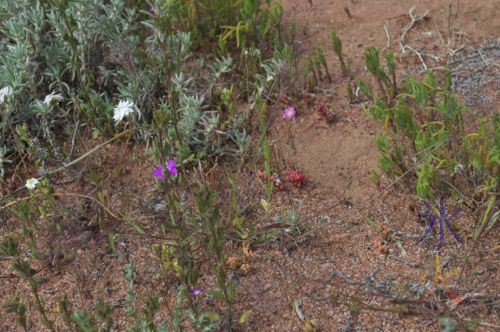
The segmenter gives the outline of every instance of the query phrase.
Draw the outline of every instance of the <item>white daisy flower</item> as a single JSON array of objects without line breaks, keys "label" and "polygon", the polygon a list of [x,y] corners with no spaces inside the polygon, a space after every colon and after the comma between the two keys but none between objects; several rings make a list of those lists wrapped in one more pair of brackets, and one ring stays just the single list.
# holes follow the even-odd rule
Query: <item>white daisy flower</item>
[{"label": "white daisy flower", "polygon": [[121,120],[122,122],[123,118],[136,111],[137,111],[137,109],[136,105],[132,102],[128,100],[123,100],[118,103],[118,105],[113,109],[114,114],[113,119],[115,120],[115,124],[118,124]]},{"label": "white daisy flower", "polygon": [[35,178],[31,178],[26,181],[26,188],[30,189],[30,190],[34,189],[39,182],[39,180]]},{"label": "white daisy flower", "polygon": [[11,95],[13,92],[12,88],[8,87],[3,87],[5,88],[0,89],[0,104],[2,104],[7,96]]},{"label": "white daisy flower", "polygon": [[43,102],[46,106],[50,106],[51,105],[55,102],[61,101],[64,99],[62,95],[60,94],[56,94],[54,90],[51,94],[45,96],[45,98]]}]

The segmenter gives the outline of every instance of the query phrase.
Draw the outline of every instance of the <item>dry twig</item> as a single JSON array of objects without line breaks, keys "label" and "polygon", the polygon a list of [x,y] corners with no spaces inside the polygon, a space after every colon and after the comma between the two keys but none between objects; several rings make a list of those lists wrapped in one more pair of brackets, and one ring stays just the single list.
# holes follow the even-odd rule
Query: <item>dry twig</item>
[{"label": "dry twig", "polygon": [[403,45],[405,44],[405,37],[408,32],[412,29],[416,22],[417,22],[423,19],[427,16],[428,12],[427,10],[423,15],[419,16],[415,16],[413,13],[415,9],[415,5],[411,7],[408,14],[411,20],[411,22],[404,28],[400,38],[400,42],[402,50],[404,51]]},{"label": "dry twig", "polygon": [[402,48],[402,53],[404,53],[405,49],[409,49],[410,50],[416,54],[420,60],[424,68],[424,70],[427,70],[428,68],[423,58],[422,54],[418,51],[416,50],[412,47],[408,45],[404,45]]},{"label": "dry twig", "polygon": [[399,42],[402,54],[404,54],[406,49],[408,49],[416,54],[420,60],[425,70],[429,69],[428,68],[423,58],[422,53],[410,46],[405,44],[405,39],[406,35],[414,26],[417,22],[422,20],[427,17],[428,11],[419,16],[414,15],[415,6],[414,6],[409,9],[408,15],[411,21],[404,27],[400,37]]},{"label": "dry twig", "polygon": [[391,43],[391,38],[390,34],[387,20],[385,20],[384,25],[384,30],[386,34],[387,39],[386,48],[389,49],[390,49]]}]

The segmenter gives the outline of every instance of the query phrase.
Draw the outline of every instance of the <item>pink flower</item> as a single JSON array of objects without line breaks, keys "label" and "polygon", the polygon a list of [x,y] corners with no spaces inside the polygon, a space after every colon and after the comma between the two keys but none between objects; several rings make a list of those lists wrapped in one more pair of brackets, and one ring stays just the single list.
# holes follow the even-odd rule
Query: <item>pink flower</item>
[{"label": "pink flower", "polygon": [[288,120],[292,120],[295,116],[296,115],[296,111],[295,108],[291,107],[286,107],[283,112],[283,118]]},{"label": "pink flower", "polygon": [[[159,163],[156,167],[158,168],[153,171],[153,176],[158,177],[163,183],[165,180],[165,175],[163,166]],[[176,166],[176,161],[174,160],[170,160],[165,163],[167,168],[171,175],[177,176],[178,172]]]}]

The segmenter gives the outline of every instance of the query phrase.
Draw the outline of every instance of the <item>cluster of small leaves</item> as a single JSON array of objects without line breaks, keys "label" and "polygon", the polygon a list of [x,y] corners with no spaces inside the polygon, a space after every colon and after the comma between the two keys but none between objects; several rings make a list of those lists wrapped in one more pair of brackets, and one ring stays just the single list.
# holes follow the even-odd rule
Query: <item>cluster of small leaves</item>
[{"label": "cluster of small leaves", "polygon": [[276,2],[257,0],[244,0],[240,1],[224,0],[180,0],[172,1],[162,0],[162,10],[159,14],[162,24],[171,30],[166,33],[171,33],[177,30],[188,31],[192,32],[197,47],[207,47],[214,43],[219,45],[220,51],[225,52],[229,50],[234,46],[239,47],[255,47],[262,48],[271,47],[280,38],[279,32],[283,11],[281,6]]},{"label": "cluster of small leaves", "polygon": [[[213,312],[207,312],[198,314],[191,309],[186,309],[184,305],[183,305],[186,293],[190,293],[186,289],[181,286],[178,291],[176,298],[176,305],[172,311],[172,318],[170,323],[173,331],[181,331],[185,330],[183,327],[183,322],[187,320],[189,321],[192,327],[199,331],[205,332],[218,331],[220,328],[218,320],[219,318],[217,314]],[[170,330],[158,330],[167,332]]]},{"label": "cluster of small leaves", "polygon": [[498,170],[500,166],[500,118],[498,114],[479,120],[478,131],[469,133],[465,132],[463,115],[468,111],[451,93],[451,77],[447,72],[443,86],[439,86],[433,73],[429,71],[421,81],[410,76],[406,77],[399,92],[396,83],[394,56],[390,52],[385,55],[387,67],[383,67],[380,63],[378,50],[370,47],[365,54],[366,66],[373,75],[379,86],[380,96],[373,92],[365,82],[358,80],[359,87],[368,96],[372,98],[373,104],[367,110],[369,117],[384,123],[386,129],[378,135],[376,142],[380,152],[379,163],[382,170],[391,175],[400,175],[411,169],[415,169],[414,173],[417,178],[416,191],[419,197],[432,198],[444,192],[450,192],[454,195],[464,193],[479,202],[484,201],[488,196],[497,195],[500,181]]},{"label": "cluster of small leaves", "polygon": [[[95,123],[110,119],[112,107],[109,101],[117,91],[116,77],[120,75],[120,69],[110,59],[117,42],[129,44],[131,48],[141,42],[133,33],[137,34],[139,10],[125,7],[125,1],[113,1],[106,3],[97,0],[85,1],[35,1],[23,0],[14,2],[0,0],[0,14],[2,18],[0,45],[1,70],[0,83],[1,87],[10,87],[14,93],[2,106],[2,139],[0,145],[15,146],[19,154],[27,145],[19,131],[22,124],[27,125],[29,137],[40,137],[44,131],[54,131],[63,120],[74,119],[70,114],[71,108],[76,114],[83,113],[93,118]],[[54,112],[47,105],[43,105],[38,101],[54,90],[66,97],[65,106],[58,112]],[[45,123],[40,124],[39,118],[45,118]]]},{"label": "cluster of small leaves", "polygon": [[[284,47],[279,32],[282,14],[281,7],[275,3],[265,6],[258,0],[233,1],[225,0],[172,1],[156,0],[141,4],[123,0],[104,2],[96,0],[85,1],[67,0],[35,1],[23,0],[12,3],[6,0],[0,0],[0,15],[3,23],[0,27],[0,87],[10,87],[13,93],[0,105],[1,122],[0,127],[0,171],[4,174],[4,165],[10,163],[23,153],[30,153],[34,160],[64,159],[60,147],[64,139],[78,129],[77,124],[88,123],[96,133],[115,131],[112,124],[113,106],[120,100],[132,100],[141,112],[139,119],[149,125],[157,112],[170,113],[178,126],[175,139],[179,141],[179,159],[184,160],[194,154],[196,158],[224,153],[224,144],[236,141],[240,153],[248,144],[242,126],[246,116],[237,115],[233,101],[239,94],[251,96],[256,89],[264,89],[257,78],[261,73],[268,79],[277,79],[279,69],[271,62],[267,64],[256,47],[279,51]],[[39,102],[53,90],[63,95],[65,99],[57,110]],[[203,51],[202,42],[218,43],[222,45],[218,59]],[[235,47],[242,53],[235,62],[231,54]],[[238,84],[239,92],[230,88],[235,80]],[[171,125],[168,130],[171,137],[174,129]],[[142,131],[142,137],[150,137],[146,131]],[[249,57],[254,65],[249,67],[247,61]],[[244,78],[234,74],[244,72]]]},{"label": "cluster of small leaves", "polygon": [[[173,76],[168,100],[162,100],[158,109],[153,112],[152,128],[156,138],[154,142],[154,152],[157,156],[174,155],[176,159],[185,161],[200,160],[208,157],[215,158],[222,156],[229,156],[243,159],[250,146],[250,137],[247,133],[246,126],[251,115],[253,105],[252,100],[261,95],[269,95],[273,89],[273,83],[277,80],[284,67],[284,62],[276,59],[263,60],[260,51],[256,49],[243,50],[244,64],[244,81],[251,87],[247,93],[252,104],[237,113],[236,104],[236,87],[232,84],[228,87],[220,82],[223,78],[229,78],[235,69],[235,65],[229,56],[214,61],[208,68],[208,76],[202,67],[188,67],[179,73]],[[206,89],[199,92],[195,92],[201,80],[206,80]],[[238,90],[243,93],[244,88]]]},{"label": "cluster of small leaves", "polygon": [[[240,212],[238,206],[238,190],[234,180],[230,181],[234,191],[231,201],[231,206],[227,215],[222,215],[221,210],[223,204],[218,202],[217,195],[206,181],[201,173],[195,182],[195,187],[190,193],[184,192],[182,198],[168,190],[164,193],[169,213],[167,217],[159,226],[162,233],[175,235],[175,240],[153,245],[153,250],[163,271],[168,274],[173,273],[178,279],[180,286],[179,290],[181,298],[178,305],[174,326],[179,326],[188,321],[203,330],[210,330],[216,326],[230,329],[233,322],[233,311],[232,306],[235,294],[235,285],[228,276],[227,272],[225,247],[226,243],[226,234],[232,221],[238,218]],[[200,268],[208,258],[216,283],[216,289],[210,291],[205,284],[204,291],[214,300],[215,308],[201,301],[199,280],[201,273]],[[187,176],[181,172],[176,180],[189,190],[191,185]],[[194,207],[188,203],[187,194],[194,198]],[[222,315],[218,312],[220,307],[224,308]]]}]

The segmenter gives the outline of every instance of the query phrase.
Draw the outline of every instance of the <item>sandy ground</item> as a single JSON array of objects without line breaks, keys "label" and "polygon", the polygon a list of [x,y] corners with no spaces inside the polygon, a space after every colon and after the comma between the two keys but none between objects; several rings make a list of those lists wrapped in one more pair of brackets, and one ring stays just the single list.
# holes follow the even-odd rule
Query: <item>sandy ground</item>
[{"label": "sandy ground", "polygon": [[[285,144],[277,145],[283,154],[286,165],[303,171],[309,180],[303,188],[291,188],[275,194],[268,217],[255,221],[259,225],[271,224],[280,211],[295,210],[299,217],[300,230],[293,236],[282,236],[262,245],[255,245],[249,274],[231,273],[237,284],[235,311],[239,313],[249,309],[253,311],[246,326],[237,328],[242,331],[302,331],[304,326],[297,313],[301,312],[306,320],[313,320],[320,331],[440,331],[439,318],[447,316],[459,322],[478,320],[477,331],[492,331],[500,326],[498,300],[499,287],[498,266],[498,228],[494,229],[471,252],[469,235],[477,216],[467,209],[455,221],[460,235],[467,240],[462,247],[448,233],[441,251],[443,272],[447,276],[455,266],[466,272],[450,278],[449,287],[465,300],[457,306],[440,286],[427,301],[417,306],[415,302],[426,292],[418,285],[426,270],[428,283],[434,278],[437,232],[418,245],[427,223],[418,220],[417,213],[423,206],[413,194],[410,180],[406,180],[384,192],[369,180],[370,170],[377,170],[377,151],[373,142],[379,126],[367,119],[362,110],[362,104],[347,104],[346,88],[349,81],[342,77],[337,60],[331,49],[331,29],[335,29],[343,42],[345,55],[355,76],[368,77],[362,66],[364,48],[371,46],[394,49],[401,73],[422,73],[424,66],[440,71],[447,63],[454,71],[454,87],[475,114],[490,113],[498,109],[500,47],[498,43],[500,27],[498,0],[453,1],[450,15],[449,1],[359,0],[283,1],[287,18],[297,22],[297,48],[304,57],[315,47],[322,46],[326,51],[334,82],[321,84],[322,91],[311,95],[312,105],[299,96],[295,100],[298,114],[291,127],[296,150]],[[55,217],[62,229],[58,230],[41,227],[39,240],[46,262],[37,267],[46,281],[40,288],[51,318],[56,320],[58,331],[66,330],[56,312],[56,303],[67,293],[75,307],[90,310],[100,297],[113,305],[118,330],[122,329],[128,318],[124,316],[123,299],[127,288],[122,269],[129,262],[135,263],[137,273],[136,288],[137,293],[159,295],[161,307],[157,320],[168,320],[174,305],[176,279],[164,277],[149,251],[154,239],[131,235],[130,227],[105,217],[92,201],[66,197],[59,203],[70,208],[70,213]],[[131,202],[132,206],[152,206],[155,200],[154,183],[140,146],[131,147],[123,142],[110,147],[89,160],[83,167],[84,172],[93,168],[103,179],[111,205],[118,210]],[[11,300],[17,295],[28,299],[29,313],[33,331],[42,329],[27,285],[17,278],[7,261],[0,261],[1,273],[0,302]],[[252,170],[245,170],[238,174],[243,193],[249,197],[266,197]],[[412,5],[417,16],[427,13],[426,18],[417,22],[405,35],[405,43],[424,55],[421,61],[413,51],[401,52],[399,42],[402,32],[410,21],[408,13]],[[56,189],[61,192],[96,194],[90,183],[78,182]],[[320,101],[336,119],[330,124],[318,121],[314,107]],[[16,331],[12,315],[0,316],[0,331]],[[382,225],[390,232],[383,234],[367,224],[367,217]],[[111,252],[107,234],[113,234],[118,253]],[[2,232],[14,231],[17,226],[7,221],[2,225]],[[282,125],[276,125],[275,141],[288,129]],[[154,229],[154,220],[140,220],[144,229]],[[87,226],[97,216],[103,223],[100,228]],[[380,252],[376,242],[386,240],[387,252]],[[450,214],[457,206],[451,200],[446,207]],[[236,243],[229,251],[236,254],[241,250]],[[382,178],[382,188],[390,183],[390,179]],[[200,281],[206,285],[214,284],[210,278]]]}]

